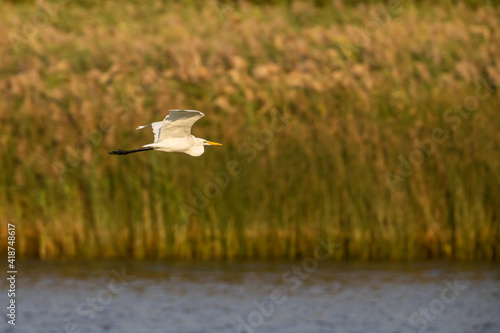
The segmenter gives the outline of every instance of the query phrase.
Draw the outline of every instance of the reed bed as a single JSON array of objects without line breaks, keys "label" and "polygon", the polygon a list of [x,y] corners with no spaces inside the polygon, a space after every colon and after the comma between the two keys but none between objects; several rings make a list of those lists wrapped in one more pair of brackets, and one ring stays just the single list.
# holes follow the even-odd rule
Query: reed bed
[{"label": "reed bed", "polygon": [[[6,234],[6,221],[17,226],[17,250],[19,256],[46,258],[115,258],[248,259],[299,258],[313,255],[318,238],[336,243],[331,259],[388,260],[455,259],[498,259],[500,240],[500,102],[497,89],[500,81],[500,13],[498,7],[402,2],[392,9],[381,3],[351,6],[339,0],[320,8],[299,0],[288,5],[266,5],[208,2],[202,7],[174,2],[149,1],[119,4],[107,1],[87,7],[70,2],[46,9],[41,5],[0,3],[0,35],[9,37],[0,39],[0,212],[2,244]],[[150,152],[125,156],[111,156],[106,153],[114,148],[131,149],[153,141],[149,130],[135,131],[136,126],[163,119],[169,109],[199,109],[207,115],[194,126],[194,135],[225,144],[221,147],[209,147],[201,157]]]}]

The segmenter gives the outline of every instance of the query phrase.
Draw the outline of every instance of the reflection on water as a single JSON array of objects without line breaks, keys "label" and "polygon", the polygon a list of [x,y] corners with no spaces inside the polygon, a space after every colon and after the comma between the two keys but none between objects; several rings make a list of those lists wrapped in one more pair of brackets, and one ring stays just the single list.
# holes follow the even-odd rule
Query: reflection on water
[{"label": "reflection on water", "polygon": [[[419,263],[382,264],[378,263],[322,263],[306,261],[291,263],[262,262],[242,263],[192,263],[137,261],[112,261],[83,263],[20,262],[17,285],[17,318],[15,327],[9,326],[4,318],[0,324],[0,332],[248,332],[496,332],[500,332],[500,266],[491,264]],[[8,288],[5,280],[0,284],[4,297]]]}]

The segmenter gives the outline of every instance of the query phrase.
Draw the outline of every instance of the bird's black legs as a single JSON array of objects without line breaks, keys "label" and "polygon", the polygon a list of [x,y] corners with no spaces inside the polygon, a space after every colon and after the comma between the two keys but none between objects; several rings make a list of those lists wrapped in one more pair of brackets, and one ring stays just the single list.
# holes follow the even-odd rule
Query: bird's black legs
[{"label": "bird's black legs", "polygon": [[109,152],[109,154],[114,155],[124,155],[137,152],[152,150],[155,148],[151,147],[143,147],[145,148],[141,148],[133,150],[127,150],[117,149]]}]

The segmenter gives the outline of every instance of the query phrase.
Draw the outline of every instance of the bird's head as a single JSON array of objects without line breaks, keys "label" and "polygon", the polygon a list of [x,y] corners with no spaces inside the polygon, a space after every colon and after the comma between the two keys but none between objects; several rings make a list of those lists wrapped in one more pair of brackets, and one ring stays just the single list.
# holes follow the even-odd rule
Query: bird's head
[{"label": "bird's head", "polygon": [[195,138],[195,142],[188,150],[184,151],[187,154],[193,156],[199,156],[203,154],[204,152],[204,146],[207,145],[215,145],[222,146],[222,144],[214,142],[209,141],[201,138]]}]

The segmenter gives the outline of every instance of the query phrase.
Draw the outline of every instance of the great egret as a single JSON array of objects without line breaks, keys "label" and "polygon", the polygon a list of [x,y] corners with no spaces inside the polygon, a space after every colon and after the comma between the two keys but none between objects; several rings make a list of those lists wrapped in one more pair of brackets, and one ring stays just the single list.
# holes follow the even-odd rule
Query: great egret
[{"label": "great egret", "polygon": [[141,148],[133,150],[123,150],[119,149],[109,152],[109,154],[116,155],[124,155],[137,152],[152,150],[156,150],[166,152],[181,152],[193,156],[199,156],[203,154],[205,145],[222,145],[222,144],[205,140],[191,135],[191,128],[194,123],[201,118],[204,117],[204,113],[196,110],[170,110],[168,115],[161,121],[136,128],[141,129],[151,126],[154,134],[154,143],[145,145]]}]

